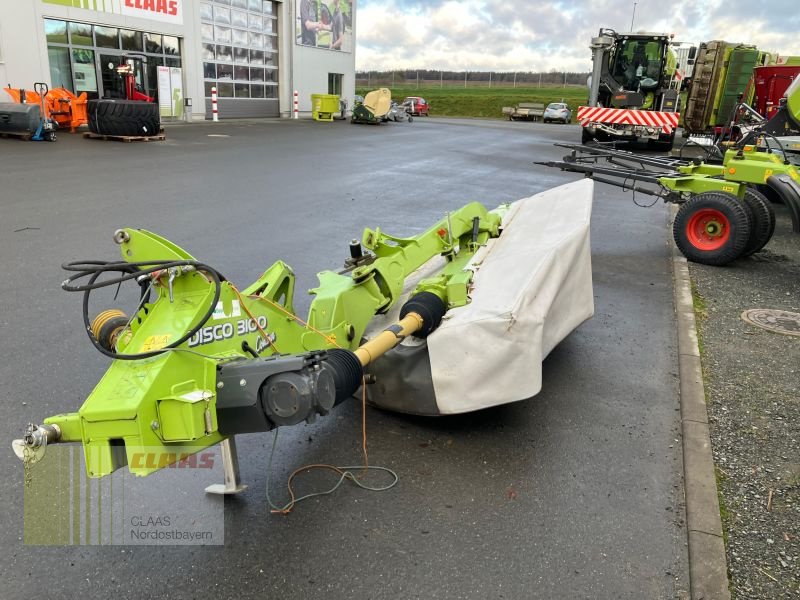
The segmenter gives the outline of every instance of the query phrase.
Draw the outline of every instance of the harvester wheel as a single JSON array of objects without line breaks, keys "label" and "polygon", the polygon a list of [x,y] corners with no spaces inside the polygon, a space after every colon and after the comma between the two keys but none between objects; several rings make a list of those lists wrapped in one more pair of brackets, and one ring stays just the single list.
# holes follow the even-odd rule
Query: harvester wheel
[{"label": "harvester wheel", "polygon": [[673,235],[676,245],[688,260],[702,264],[717,266],[725,265],[741,256],[750,239],[751,227],[748,210],[738,198],[729,194],[714,192],[706,192],[693,197],[681,206],[673,224]]},{"label": "harvester wheel", "polygon": [[745,203],[749,208],[752,214],[751,229],[751,234],[742,256],[749,256],[763,249],[772,237],[775,229],[775,214],[772,205],[764,195],[752,187],[747,187],[744,200]]},{"label": "harvester wheel", "polygon": [[160,127],[159,107],[156,103],[110,99],[89,100],[88,106],[89,128],[91,132],[102,135],[125,136],[150,136],[158,134]]}]

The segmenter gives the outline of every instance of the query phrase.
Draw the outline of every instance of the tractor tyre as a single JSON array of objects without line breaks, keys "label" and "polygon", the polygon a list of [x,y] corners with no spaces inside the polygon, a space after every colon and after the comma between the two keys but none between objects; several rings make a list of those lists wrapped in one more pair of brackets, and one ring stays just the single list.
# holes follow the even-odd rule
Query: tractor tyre
[{"label": "tractor tyre", "polygon": [[722,266],[740,257],[750,240],[751,228],[749,209],[736,197],[728,194],[715,192],[707,192],[696,195],[681,205],[673,224],[673,236],[677,247],[688,260],[701,264],[716,266]]},{"label": "tractor tyre", "polygon": [[102,135],[121,136],[150,136],[159,134],[160,125],[159,104],[149,102],[108,99],[100,99],[98,100],[90,100],[88,104],[89,128],[91,132]]},{"label": "tractor tyre", "polygon": [[750,238],[741,256],[749,256],[763,249],[774,234],[775,226],[775,213],[771,204],[765,196],[754,188],[747,186],[745,194],[744,202],[749,208],[752,214]]}]

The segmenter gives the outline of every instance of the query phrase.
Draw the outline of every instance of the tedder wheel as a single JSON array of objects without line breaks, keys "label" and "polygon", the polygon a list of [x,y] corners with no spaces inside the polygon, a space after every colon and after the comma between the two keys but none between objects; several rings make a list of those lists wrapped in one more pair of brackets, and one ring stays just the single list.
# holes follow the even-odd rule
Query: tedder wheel
[{"label": "tedder wheel", "polygon": [[747,244],[741,256],[749,256],[759,251],[764,248],[771,238],[775,229],[775,214],[772,206],[765,196],[754,188],[747,186],[744,201],[749,208],[752,214],[751,227],[751,234]]},{"label": "tedder wheel", "polygon": [[593,136],[589,133],[588,129],[582,126],[581,131],[581,141],[583,145],[587,144],[593,140]]},{"label": "tedder wheel", "polygon": [[715,192],[707,192],[696,195],[680,206],[673,225],[673,234],[676,245],[688,260],[702,264],[718,266],[724,265],[738,258],[744,250],[750,238],[750,219],[748,211],[737,197],[728,194]]}]

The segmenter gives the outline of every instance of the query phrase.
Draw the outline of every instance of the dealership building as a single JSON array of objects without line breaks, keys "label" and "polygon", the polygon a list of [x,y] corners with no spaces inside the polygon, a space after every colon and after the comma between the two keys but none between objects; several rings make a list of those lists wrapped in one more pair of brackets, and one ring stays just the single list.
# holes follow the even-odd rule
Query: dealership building
[{"label": "dealership building", "polygon": [[[355,83],[355,2],[351,0],[17,0],[0,2],[0,85],[32,90],[34,82],[45,82],[51,87],[63,87],[78,95],[86,93],[89,98],[124,98],[126,93],[119,67],[128,64],[135,74],[137,91],[158,101],[165,119],[210,119],[212,88],[217,90],[220,119],[242,117],[288,117],[292,115],[294,90],[298,92],[300,115],[311,113],[311,94],[338,94],[352,105]],[[0,101],[12,101],[5,92],[0,91]]]}]

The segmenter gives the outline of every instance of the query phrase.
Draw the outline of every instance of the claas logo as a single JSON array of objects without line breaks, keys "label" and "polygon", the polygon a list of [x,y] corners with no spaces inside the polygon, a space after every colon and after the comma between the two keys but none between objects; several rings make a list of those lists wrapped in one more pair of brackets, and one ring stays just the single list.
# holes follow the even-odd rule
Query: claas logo
[{"label": "claas logo", "polygon": [[125,6],[142,10],[175,16],[178,14],[178,0],[125,0]]},{"label": "claas logo", "polygon": [[130,466],[135,469],[161,469],[165,468],[192,469],[212,469],[214,465],[214,453],[192,453],[152,452],[141,452],[132,454]]}]

